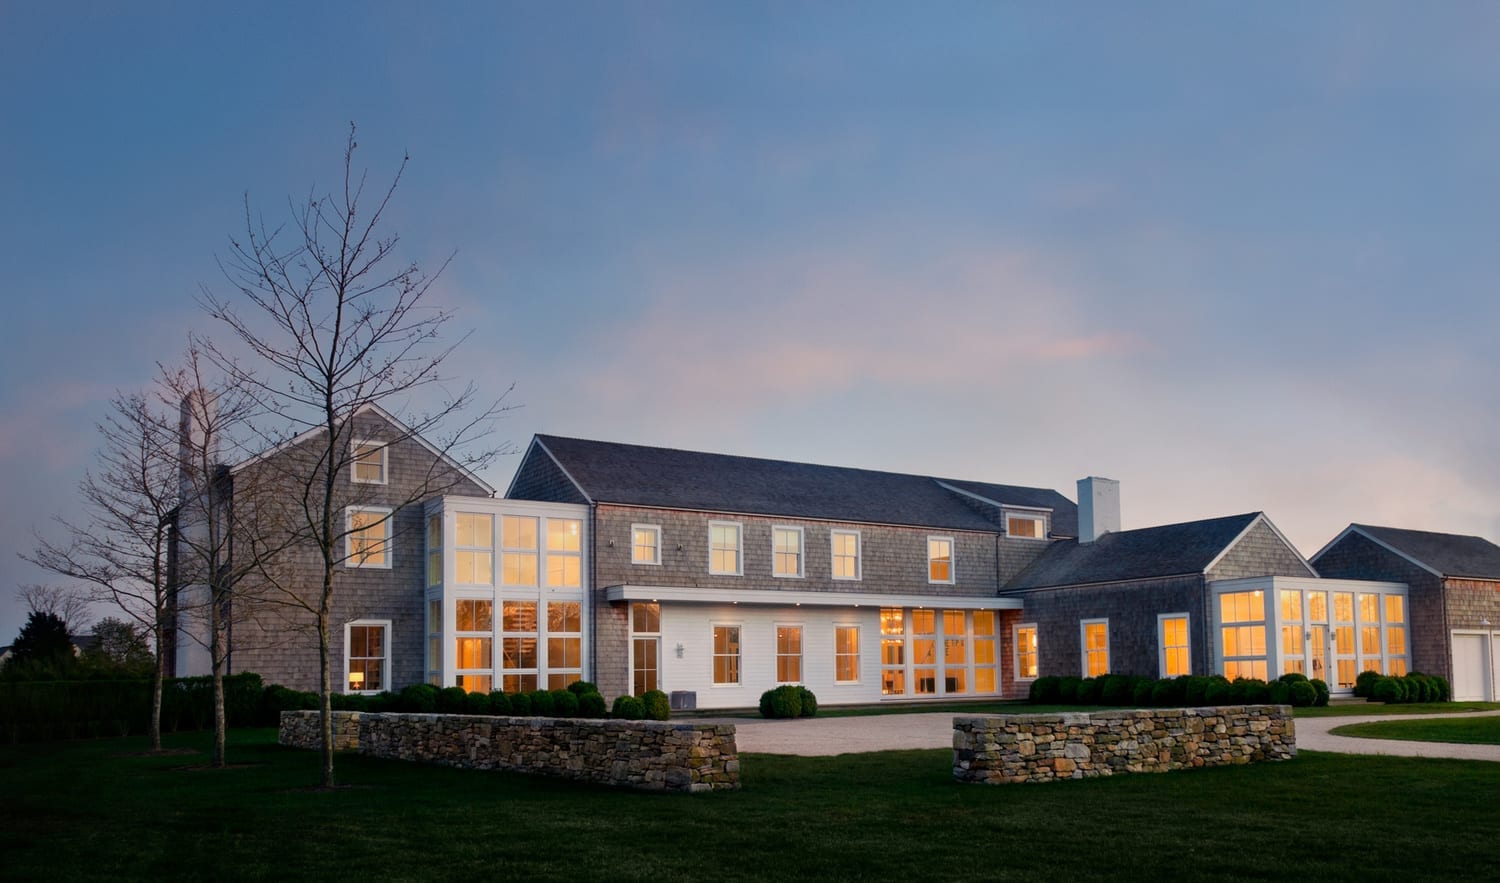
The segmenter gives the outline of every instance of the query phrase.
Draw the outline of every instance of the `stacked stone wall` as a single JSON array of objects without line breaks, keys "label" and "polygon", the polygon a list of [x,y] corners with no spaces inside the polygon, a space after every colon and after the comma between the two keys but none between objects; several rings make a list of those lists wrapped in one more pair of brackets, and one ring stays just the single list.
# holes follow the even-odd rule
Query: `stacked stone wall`
[{"label": "stacked stone wall", "polygon": [[1258,761],[1290,759],[1296,755],[1295,729],[1289,705],[1259,705],[1201,708],[970,717],[954,718],[954,778],[959,781],[994,784],[1036,782],[1241,764]]},{"label": "stacked stone wall", "polygon": [[[283,712],[280,719],[278,741],[280,745],[316,751],[321,745],[320,713],[314,711],[297,712]],[[332,725],[335,751],[356,750],[358,746],[362,712],[332,712]]]},{"label": "stacked stone wall", "polygon": [[[524,718],[458,715],[334,712],[336,733],[354,732],[354,742],[335,745],[375,757],[441,764],[469,769],[504,770],[561,777],[623,787],[691,793],[739,788],[739,763],[733,725],[579,719]],[[282,712],[280,744],[306,748],[318,747],[317,712]]]}]

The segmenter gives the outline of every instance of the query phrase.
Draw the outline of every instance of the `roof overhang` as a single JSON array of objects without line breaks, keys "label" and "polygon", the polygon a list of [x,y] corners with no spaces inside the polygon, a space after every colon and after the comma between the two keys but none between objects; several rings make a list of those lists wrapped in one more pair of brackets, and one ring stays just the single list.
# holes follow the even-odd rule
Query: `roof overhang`
[{"label": "roof overhang", "polygon": [[783,590],[732,590],[655,586],[617,585],[606,588],[605,594],[608,601],[645,601],[696,604],[778,606],[851,607],[867,606],[880,607],[928,607],[973,610],[994,610],[1023,609],[1022,599],[1011,597],[981,597],[926,594],[893,594],[862,592],[830,592]]}]

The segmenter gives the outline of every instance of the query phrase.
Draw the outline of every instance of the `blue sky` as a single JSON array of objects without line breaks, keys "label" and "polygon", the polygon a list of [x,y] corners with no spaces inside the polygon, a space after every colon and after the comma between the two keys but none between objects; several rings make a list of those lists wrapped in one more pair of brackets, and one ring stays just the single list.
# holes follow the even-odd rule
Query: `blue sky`
[{"label": "blue sky", "polygon": [[[10,588],[50,578],[15,558],[71,504],[109,396],[144,384],[191,330],[214,331],[193,303],[200,285],[225,289],[214,260],[241,223],[241,199],[278,218],[288,198],[334,182],[345,126],[358,122],[361,159],[379,179],[413,156],[393,217],[407,257],[431,265],[457,252],[434,294],[474,332],[450,367],[493,394],[517,384],[501,434],[519,444],[543,432],[1060,488],[1089,473],[1120,479],[1127,528],[1263,509],[1308,556],[1351,520],[1500,537],[1495,279],[1500,278],[1500,9],[1491,4],[1330,3],[1271,7],[1227,3],[639,4],[260,4],[242,9],[202,4],[0,4],[0,262],[8,320],[0,331],[0,644],[24,621]],[[503,488],[515,457],[487,476]]]}]

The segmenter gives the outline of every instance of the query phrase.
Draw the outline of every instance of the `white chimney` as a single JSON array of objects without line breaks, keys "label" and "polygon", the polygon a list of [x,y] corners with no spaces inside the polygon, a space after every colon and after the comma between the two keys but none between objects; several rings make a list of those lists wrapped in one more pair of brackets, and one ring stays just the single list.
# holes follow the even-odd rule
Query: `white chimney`
[{"label": "white chimney", "polygon": [[1120,531],[1121,527],[1119,484],[1117,480],[1098,477],[1088,477],[1077,481],[1079,543],[1090,543],[1107,533]]}]

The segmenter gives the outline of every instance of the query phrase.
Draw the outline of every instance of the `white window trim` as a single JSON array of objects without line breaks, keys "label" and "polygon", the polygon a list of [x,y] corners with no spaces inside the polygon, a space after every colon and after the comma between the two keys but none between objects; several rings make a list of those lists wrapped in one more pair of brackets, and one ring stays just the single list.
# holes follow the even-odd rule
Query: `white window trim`
[{"label": "white window trim", "polygon": [[[833,625],[834,633],[834,642],[833,651],[834,663],[833,667],[834,683],[838,685],[856,685],[861,683],[861,675],[863,671],[863,650],[862,627],[858,623],[836,622]],[[838,647],[838,632],[842,629],[854,629],[855,635],[856,651],[852,654],[855,661],[856,677],[850,680],[841,680],[838,676],[838,661],[840,654]]]},{"label": "white window trim", "polygon": [[[454,554],[455,566],[454,585],[458,587],[494,587],[497,577],[497,572],[500,561],[497,551],[497,531],[500,523],[493,513],[467,511],[456,508],[453,513],[454,537],[452,545]],[[457,556],[459,552],[488,552],[490,556],[490,578],[488,582],[464,582],[459,579],[456,571],[457,565]],[[459,543],[458,519],[462,516],[479,517],[488,517],[490,521],[489,546],[464,546]]]},{"label": "white window trim", "polygon": [[1167,620],[1181,619],[1186,621],[1187,626],[1185,630],[1186,644],[1185,648],[1188,656],[1188,675],[1192,670],[1192,641],[1191,618],[1189,612],[1182,612],[1158,614],[1157,635],[1158,644],[1159,678],[1168,678],[1164,626]]},{"label": "white window trim", "polygon": [[378,694],[381,690],[347,691],[349,681],[351,656],[350,651],[352,627],[382,626],[383,645],[382,650],[382,690],[391,690],[390,674],[391,670],[392,620],[361,619],[347,622],[344,627],[344,642],[343,646],[344,666],[342,686],[346,688],[346,692],[367,695]]},{"label": "white window trim", "polygon": [[[708,554],[708,570],[711,575],[725,575],[742,576],[744,569],[745,547],[743,527],[742,523],[729,521],[714,520],[709,522],[707,550]],[[713,564],[714,556],[713,531],[714,527],[731,527],[735,529],[737,539],[736,554],[736,570],[732,571],[715,569]]]},{"label": "white window trim", "polygon": [[[345,508],[345,557],[343,563],[345,567],[365,569],[391,569],[394,555],[393,540],[393,510],[385,507],[363,506],[350,506]],[[360,563],[356,561],[354,553],[354,540],[355,532],[352,526],[353,516],[357,513],[375,513],[385,516],[380,523],[384,532],[382,546],[384,551],[383,562],[378,564]]]},{"label": "white window trim", "polygon": [[1028,622],[1026,623],[1014,623],[1012,629],[1012,644],[1014,680],[1018,682],[1030,682],[1036,680],[1036,676],[1025,676],[1021,674],[1021,643],[1019,637],[1019,630],[1030,628],[1037,636],[1037,648],[1036,652],[1038,674],[1040,670],[1040,648],[1039,631],[1036,622]]},{"label": "white window trim", "polygon": [[[661,526],[657,524],[643,524],[632,524],[630,537],[631,563],[637,565],[662,566],[662,533]],[[635,555],[635,537],[636,531],[647,530],[653,532],[655,536],[655,560],[649,561],[636,560]]]},{"label": "white window trim", "polygon": [[1112,672],[1112,650],[1108,627],[1109,622],[1108,618],[1094,618],[1079,620],[1080,676],[1085,678],[1093,676],[1088,673],[1087,627],[1091,625],[1100,624],[1104,625],[1105,635],[1104,659],[1105,663],[1105,675]]},{"label": "white window trim", "polygon": [[[744,624],[739,622],[710,622],[709,627],[709,649],[710,669],[708,673],[710,689],[737,689],[742,687],[744,682]],[[719,682],[715,680],[714,663],[718,655],[714,646],[714,630],[719,628],[732,628],[737,630],[738,636],[738,650],[735,655],[737,660],[736,671],[737,680],[733,682]]]},{"label": "white window trim", "polygon": [[[386,485],[389,481],[389,444],[379,439],[353,439],[350,445],[350,475],[352,483],[359,484]],[[360,479],[357,474],[357,467],[359,463],[358,451],[361,445],[377,445],[380,455],[380,479],[376,480]]]},{"label": "white window trim", "polygon": [[[506,513],[500,513],[495,526],[499,551],[495,578],[499,586],[519,588],[539,588],[545,581],[546,577],[543,550],[545,543],[545,525],[542,516],[534,514]],[[533,556],[535,575],[531,583],[505,583],[504,578],[505,558],[507,554]],[[532,521],[533,533],[536,539],[535,545],[530,547],[509,547],[505,545],[504,521],[508,518]]]},{"label": "white window trim", "polygon": [[[842,529],[832,529],[830,533],[830,575],[832,579],[842,581],[860,581],[862,577],[862,536],[860,530]],[[833,571],[833,563],[836,558],[836,541],[839,536],[853,536],[855,540],[855,574],[851,577],[845,577],[837,576]]]},{"label": "white window trim", "polygon": [[[796,579],[804,578],[806,566],[806,538],[804,528],[799,526],[785,525],[773,525],[772,530],[771,557],[772,578],[783,579],[791,578]],[[777,555],[776,540],[777,531],[786,531],[795,532],[798,537],[798,551],[797,555],[798,569],[795,573],[779,572],[776,568]]]},{"label": "white window trim", "polygon": [[[804,622],[774,622],[773,627],[773,674],[776,686],[787,685],[802,685],[806,683],[805,673],[806,657],[806,640],[807,630]],[[782,655],[779,645],[779,634],[780,629],[796,629],[798,633],[798,651],[796,655],[798,662],[799,675],[805,676],[792,681],[783,681],[779,679],[779,673],[776,669]]]},{"label": "white window trim", "polygon": [[[927,583],[934,584],[953,585],[956,581],[956,544],[952,536],[934,535],[929,535],[926,539]],[[934,560],[931,545],[933,540],[947,541],[949,550],[949,567],[948,580],[937,580],[932,578],[932,568]]]},{"label": "white window trim", "polygon": [[[538,582],[549,591],[558,591],[581,590],[584,578],[583,565],[584,532],[582,519],[549,516],[543,519],[539,528],[538,547],[543,556],[538,558]],[[579,547],[578,551],[568,550],[552,550],[549,545],[550,529],[552,522],[566,522],[570,521],[578,524]],[[567,558],[578,559],[579,580],[578,585],[552,584],[551,561],[554,557],[561,559]]]},{"label": "white window trim", "polygon": [[[1009,538],[1032,541],[1044,541],[1048,539],[1050,530],[1050,520],[1048,514],[1044,512],[1019,510],[1006,508],[1001,511],[1005,522],[1005,534]],[[1040,523],[1040,528],[1037,537],[1017,536],[1010,534],[1010,518],[1033,520]]]}]

